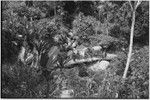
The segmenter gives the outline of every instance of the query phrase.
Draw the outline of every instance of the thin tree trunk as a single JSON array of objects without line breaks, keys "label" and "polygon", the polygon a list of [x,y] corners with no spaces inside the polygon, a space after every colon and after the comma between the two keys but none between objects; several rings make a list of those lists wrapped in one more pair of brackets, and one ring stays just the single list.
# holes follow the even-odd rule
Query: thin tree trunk
[{"label": "thin tree trunk", "polygon": [[133,11],[132,20],[131,33],[130,40],[129,51],[126,65],[125,70],[123,76],[123,78],[126,78],[129,67],[130,62],[132,54],[133,41],[134,33],[135,17],[135,11]]}]

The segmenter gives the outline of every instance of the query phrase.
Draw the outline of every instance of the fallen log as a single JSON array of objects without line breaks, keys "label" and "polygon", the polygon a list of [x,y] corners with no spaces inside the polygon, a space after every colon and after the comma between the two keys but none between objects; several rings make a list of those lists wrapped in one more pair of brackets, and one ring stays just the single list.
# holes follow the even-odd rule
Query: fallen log
[{"label": "fallen log", "polygon": [[105,58],[107,59],[111,59],[110,60],[115,58],[118,57],[116,54],[113,54],[107,53]]},{"label": "fallen log", "polygon": [[49,69],[49,71],[59,69],[57,68],[64,69],[68,69],[76,67],[80,67],[76,65],[82,64],[91,65],[99,61],[100,61],[104,60],[109,62],[112,60],[110,59],[100,58],[94,57],[92,58],[90,58],[77,60],[73,61],[75,60],[71,60],[63,65],[65,66],[63,67],[59,66],[55,67]]},{"label": "fallen log", "polygon": [[89,62],[99,61],[103,59],[101,58],[94,57],[92,58],[80,59],[78,61],[78,59],[74,61],[75,60],[70,60],[69,62],[64,65],[67,66],[68,66],[76,64],[80,64],[84,63]]}]

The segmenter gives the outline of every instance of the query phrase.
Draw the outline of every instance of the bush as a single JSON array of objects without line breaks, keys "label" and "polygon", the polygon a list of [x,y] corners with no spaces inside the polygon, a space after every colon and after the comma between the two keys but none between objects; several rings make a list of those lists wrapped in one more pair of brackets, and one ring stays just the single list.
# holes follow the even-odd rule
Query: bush
[{"label": "bush", "polygon": [[[2,89],[2,97],[8,97],[12,98],[23,97],[30,98],[28,97],[33,97],[34,95],[34,88],[41,82],[39,81],[43,81],[42,77],[40,77],[40,74],[36,72],[36,70],[35,69],[25,65],[21,64],[21,61],[20,64],[18,63],[14,65],[2,65],[2,86],[3,84]],[[7,88],[7,93],[6,91]]]}]

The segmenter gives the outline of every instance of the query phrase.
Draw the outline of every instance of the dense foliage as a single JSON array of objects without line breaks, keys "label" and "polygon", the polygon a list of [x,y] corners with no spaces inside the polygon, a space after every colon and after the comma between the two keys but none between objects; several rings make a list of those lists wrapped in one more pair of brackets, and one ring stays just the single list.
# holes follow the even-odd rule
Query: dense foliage
[{"label": "dense foliage", "polygon": [[[133,52],[132,58],[130,64],[129,70],[127,74],[127,79],[122,79],[122,77],[125,67],[127,57],[129,42],[132,12],[128,1],[124,1],[2,1],[2,10],[1,12],[2,16],[1,20],[2,22],[1,35],[2,53],[1,57],[2,61],[1,74],[1,90],[2,98],[63,98],[63,91],[68,90],[71,98],[113,98],[126,99],[128,98],[149,99],[149,55],[148,57],[149,51],[149,1],[143,1],[138,8],[136,14],[135,28]],[[109,61],[109,65],[106,69],[95,72],[88,68],[92,66],[98,61],[88,61],[86,58],[98,57],[103,59]],[[113,59],[106,59],[109,52],[117,55],[117,57]],[[74,61],[84,58],[83,62],[67,65],[69,61]],[[94,51],[93,46],[97,46],[101,47],[100,51]],[[23,58],[22,57],[23,48],[25,48],[25,52]],[[76,52],[75,53],[76,48],[81,48]],[[24,58],[24,61],[20,60]]]}]

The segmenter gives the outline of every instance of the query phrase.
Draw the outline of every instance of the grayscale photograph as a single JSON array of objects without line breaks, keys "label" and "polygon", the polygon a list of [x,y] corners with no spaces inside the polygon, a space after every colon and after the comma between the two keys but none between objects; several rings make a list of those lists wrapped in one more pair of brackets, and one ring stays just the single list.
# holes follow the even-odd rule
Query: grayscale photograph
[{"label": "grayscale photograph", "polygon": [[130,0],[121,1],[105,0],[87,0],[89,1],[73,0],[69,1],[59,0],[54,1],[22,0],[10,1],[2,0],[1,3],[1,98],[4,99],[149,99],[149,1],[137,0],[132,1]]}]

